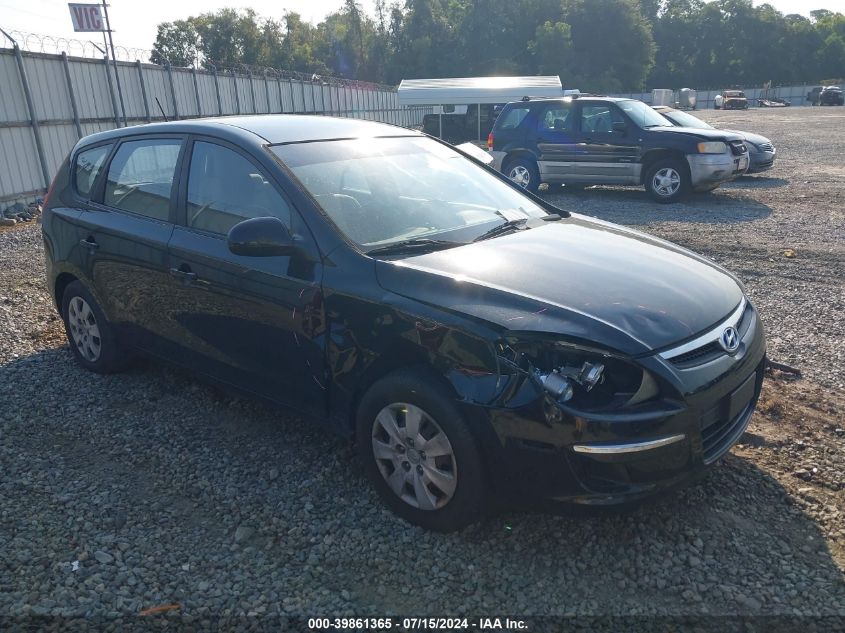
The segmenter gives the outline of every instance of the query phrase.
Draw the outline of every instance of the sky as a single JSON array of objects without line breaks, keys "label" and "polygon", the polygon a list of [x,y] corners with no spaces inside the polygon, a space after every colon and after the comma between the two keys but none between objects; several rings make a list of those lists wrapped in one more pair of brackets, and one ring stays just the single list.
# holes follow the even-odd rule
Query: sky
[{"label": "sky", "polygon": [[[151,49],[155,38],[157,25],[161,22],[171,21],[226,7],[251,7],[261,16],[280,18],[286,10],[298,12],[307,20],[316,22],[342,5],[342,0],[221,0],[112,0],[109,10],[116,45],[136,48]],[[67,2],[58,0],[0,0],[0,28],[70,38],[99,40],[90,33],[73,33]],[[798,13],[809,15],[810,10],[822,8],[837,11],[845,11],[845,0],[767,0],[783,13]],[[374,0],[359,0],[366,11],[373,13]],[[754,0],[755,5],[763,4],[762,0]],[[3,46],[8,46],[4,39]]]}]

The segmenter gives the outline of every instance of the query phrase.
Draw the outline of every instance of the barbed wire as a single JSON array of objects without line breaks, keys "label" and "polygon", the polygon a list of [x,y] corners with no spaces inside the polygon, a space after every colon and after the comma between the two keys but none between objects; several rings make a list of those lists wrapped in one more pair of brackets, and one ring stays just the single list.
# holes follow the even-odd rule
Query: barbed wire
[{"label": "barbed wire", "polygon": [[[33,33],[19,30],[7,30],[8,36],[0,32],[0,42],[11,44],[17,43],[21,50],[38,53],[55,54],[65,53],[69,56],[100,58],[104,56],[104,44],[88,40]],[[116,58],[120,61],[133,62],[137,60],[144,62],[149,62],[152,51],[148,49],[115,45],[114,49]]]},{"label": "barbed wire", "polygon": [[[322,73],[309,73],[266,66],[241,63],[227,63],[204,60],[195,66],[187,66],[199,70],[239,76],[267,77],[285,80],[289,79],[318,85],[350,87],[355,89],[393,91],[395,87],[377,83],[344,78]],[[63,52],[72,57],[101,58],[105,55],[105,45],[95,41],[33,33],[19,30],[0,31],[0,46],[10,46],[16,43],[22,51],[59,55]],[[153,50],[115,45],[115,54],[118,61],[131,62],[138,60],[145,63],[152,63]],[[162,57],[159,52],[158,59]]]},{"label": "barbed wire", "polygon": [[240,63],[224,63],[207,60],[202,64],[202,69],[230,75],[277,78],[283,80],[290,79],[316,85],[337,86],[368,90],[394,91],[397,87],[378,83],[340,77],[332,75],[317,73],[306,73],[299,71],[279,69],[273,67]]}]

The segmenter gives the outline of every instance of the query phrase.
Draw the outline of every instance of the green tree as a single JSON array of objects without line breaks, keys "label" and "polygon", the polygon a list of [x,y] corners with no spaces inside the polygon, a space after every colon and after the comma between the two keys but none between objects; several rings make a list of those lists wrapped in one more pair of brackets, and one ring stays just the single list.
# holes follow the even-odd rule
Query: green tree
[{"label": "green tree", "polygon": [[174,66],[188,67],[196,64],[198,56],[197,42],[198,36],[191,19],[162,23],[158,25],[156,38],[150,58],[152,63],[163,65],[169,63]]},{"label": "green tree", "polygon": [[529,49],[534,56],[537,72],[542,75],[548,75],[571,76],[571,67],[568,63],[572,42],[570,25],[563,22],[555,22],[547,21],[536,28],[535,37],[529,44]]},{"label": "green tree", "polygon": [[616,92],[642,89],[654,62],[655,46],[650,25],[640,13],[639,3],[635,0],[562,0],[563,21],[571,26],[571,45],[567,66],[570,70],[570,76],[560,78],[567,85],[593,91]]}]

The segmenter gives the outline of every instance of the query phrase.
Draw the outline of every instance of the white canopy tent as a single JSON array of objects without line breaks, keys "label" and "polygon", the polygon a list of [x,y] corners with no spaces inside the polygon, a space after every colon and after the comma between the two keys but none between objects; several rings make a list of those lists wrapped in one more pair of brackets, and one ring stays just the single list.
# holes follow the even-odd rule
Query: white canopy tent
[{"label": "white canopy tent", "polygon": [[[481,104],[500,104],[517,101],[527,96],[556,98],[565,95],[559,76],[530,76],[528,77],[481,77],[402,80],[398,89],[398,101],[400,106],[411,105],[433,105],[437,106],[475,104],[480,108]],[[478,121],[480,135],[480,115]],[[440,111],[441,118],[443,110],[441,106]]]},{"label": "white canopy tent", "polygon": [[563,89],[559,76],[537,76],[535,77],[484,77],[402,80],[398,89],[399,105],[487,104],[496,104],[517,101],[526,96],[555,98],[563,96]]}]

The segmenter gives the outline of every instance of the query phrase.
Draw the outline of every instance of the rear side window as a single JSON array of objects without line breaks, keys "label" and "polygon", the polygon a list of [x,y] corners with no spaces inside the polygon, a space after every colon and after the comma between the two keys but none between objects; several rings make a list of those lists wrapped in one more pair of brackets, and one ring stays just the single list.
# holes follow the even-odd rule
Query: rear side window
[{"label": "rear side window", "polygon": [[530,109],[527,107],[515,107],[501,115],[500,114],[501,122],[497,122],[497,127],[502,130],[515,129],[519,126],[528,114]]},{"label": "rear side window", "polygon": [[290,208],[284,199],[256,166],[237,152],[216,144],[197,141],[193,146],[188,182],[186,226],[226,236],[231,227],[243,220],[258,217],[276,217],[282,220],[286,226],[291,227]]},{"label": "rear side window", "polygon": [[562,131],[571,129],[570,113],[572,108],[570,103],[550,106],[544,111],[539,123],[540,130],[555,131]]},{"label": "rear side window", "polygon": [[105,190],[104,204],[158,220],[167,221],[169,216],[171,192],[182,141],[171,139],[150,139],[125,142],[121,144],[110,164]]},{"label": "rear side window", "polygon": [[80,152],[77,156],[74,167],[74,184],[77,192],[84,197],[90,197],[93,186],[113,145],[104,145]]}]

